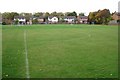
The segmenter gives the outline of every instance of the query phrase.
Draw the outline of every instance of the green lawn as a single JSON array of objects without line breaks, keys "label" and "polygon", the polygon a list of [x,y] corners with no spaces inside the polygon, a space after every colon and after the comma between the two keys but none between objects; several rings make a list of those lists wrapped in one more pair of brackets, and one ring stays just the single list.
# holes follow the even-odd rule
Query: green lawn
[{"label": "green lawn", "polygon": [[0,80],[2,77],[2,26],[0,24]]},{"label": "green lawn", "polygon": [[3,57],[2,70],[3,70],[2,75],[5,79],[6,77],[11,78],[17,78],[21,77],[22,78],[26,78],[26,58],[25,54],[24,37],[24,31],[26,31],[27,39],[28,60],[29,62],[29,73],[31,78],[66,78],[70,77],[75,78],[104,78],[102,77],[109,78],[117,78],[118,76],[118,26],[93,25],[33,25],[31,26],[3,26],[3,54],[2,59]]}]

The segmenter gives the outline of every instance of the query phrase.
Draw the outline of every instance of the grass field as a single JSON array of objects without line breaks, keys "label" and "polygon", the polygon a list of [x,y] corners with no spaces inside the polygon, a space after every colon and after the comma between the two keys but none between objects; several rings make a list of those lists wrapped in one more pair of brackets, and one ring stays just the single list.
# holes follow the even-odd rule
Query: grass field
[{"label": "grass field", "polygon": [[28,63],[30,79],[31,78],[72,78],[104,78],[117,78],[118,76],[118,26],[93,25],[69,25],[65,24],[67,25],[42,25],[22,26],[3,26],[3,52],[2,56],[3,60],[2,67],[3,72],[2,73],[3,78],[26,78],[26,61],[25,42],[24,35],[26,31],[26,40],[28,59],[29,65]]},{"label": "grass field", "polygon": [[2,26],[0,24],[0,80],[2,77]]}]

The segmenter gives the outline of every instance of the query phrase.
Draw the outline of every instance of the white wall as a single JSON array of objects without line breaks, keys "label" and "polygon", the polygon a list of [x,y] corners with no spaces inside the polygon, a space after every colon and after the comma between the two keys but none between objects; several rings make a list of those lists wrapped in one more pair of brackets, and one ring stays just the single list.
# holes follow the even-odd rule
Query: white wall
[{"label": "white wall", "polygon": [[51,18],[53,19],[48,18],[48,21],[53,22],[58,22],[58,18],[56,17]]},{"label": "white wall", "polygon": [[[18,19],[18,21],[26,22],[25,21],[27,20],[25,19]],[[15,18],[14,20],[16,20]]]}]

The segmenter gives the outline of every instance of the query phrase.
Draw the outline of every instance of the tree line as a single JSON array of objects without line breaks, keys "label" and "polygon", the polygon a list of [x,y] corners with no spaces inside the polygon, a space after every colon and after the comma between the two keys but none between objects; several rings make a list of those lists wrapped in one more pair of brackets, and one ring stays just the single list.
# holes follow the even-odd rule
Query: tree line
[{"label": "tree line", "polygon": [[92,23],[93,22],[96,24],[108,24],[108,22],[112,20],[112,14],[114,13],[111,14],[109,9],[102,9],[104,10],[99,10],[94,12],[90,12],[88,16],[88,22]]},{"label": "tree line", "polygon": [[[76,16],[77,19],[77,16],[85,16],[85,14],[84,13],[80,13],[78,14],[74,11],[72,12],[68,12],[64,13],[60,12],[51,12],[53,13],[45,12],[46,13],[42,12],[37,12],[33,14],[31,13],[22,13],[12,12],[8,12],[0,13],[2,16],[2,23],[5,24],[11,24],[13,21],[15,16],[25,16],[26,20],[29,20],[33,15],[35,17],[44,16],[45,20],[46,18],[47,20],[48,16],[56,16],[60,18],[63,18],[65,16]],[[113,15],[111,14],[109,9],[102,9],[104,10],[99,10],[94,12],[90,12],[88,16],[88,21],[91,25],[91,23],[98,24],[106,24],[111,20],[112,20],[111,16]]]}]

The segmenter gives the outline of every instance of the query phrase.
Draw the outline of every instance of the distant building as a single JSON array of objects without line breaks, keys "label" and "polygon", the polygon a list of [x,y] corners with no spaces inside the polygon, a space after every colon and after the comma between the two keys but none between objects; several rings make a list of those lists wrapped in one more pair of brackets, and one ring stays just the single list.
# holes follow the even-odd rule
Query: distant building
[{"label": "distant building", "polygon": [[118,25],[118,24],[117,20],[112,20],[107,24],[112,25]]},{"label": "distant building", "polygon": [[77,19],[78,19],[78,23],[85,24],[89,23],[88,22],[88,16],[78,16]]},{"label": "distant building", "polygon": [[23,16],[15,16],[14,18],[14,22],[18,22],[18,24],[23,24],[21,25],[26,24],[26,18]]},{"label": "distant building", "polygon": [[120,13],[116,12],[115,11],[112,15],[112,19],[114,20],[112,20],[107,24],[112,25],[118,25],[119,22],[120,24]]},{"label": "distant building", "polygon": [[115,20],[120,20],[120,13],[116,12],[112,15],[112,19]]},{"label": "distant building", "polygon": [[32,18],[28,19],[30,20],[26,20],[26,24],[28,25],[32,25]]},{"label": "distant building", "polygon": [[32,18],[26,19],[26,17],[24,16],[15,16],[14,19],[14,23],[18,22],[17,23],[17,24],[26,25],[24,24],[31,25],[32,23]]},{"label": "distant building", "polygon": [[31,19],[35,20],[36,19],[37,20],[37,24],[41,24],[45,23],[45,18],[42,16],[38,17],[34,17]]},{"label": "distant building", "polygon": [[58,23],[59,20],[58,17],[54,16],[49,16],[48,19],[48,23]]},{"label": "distant building", "polygon": [[74,16],[65,16],[64,19],[65,22],[68,23],[75,23],[76,21],[76,17]]},{"label": "distant building", "polygon": [[43,24],[45,22],[45,18],[42,16],[41,16],[37,18],[38,22],[38,23]]}]

